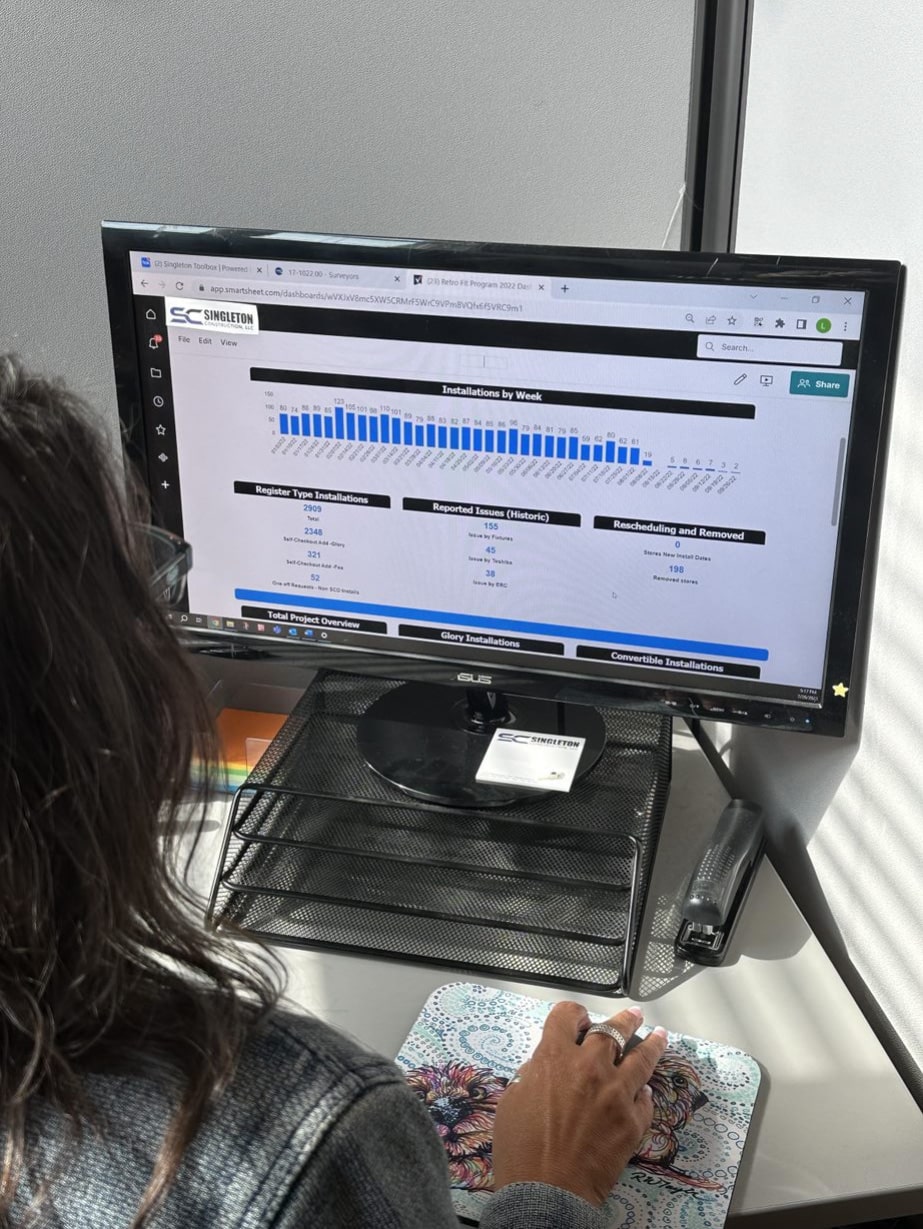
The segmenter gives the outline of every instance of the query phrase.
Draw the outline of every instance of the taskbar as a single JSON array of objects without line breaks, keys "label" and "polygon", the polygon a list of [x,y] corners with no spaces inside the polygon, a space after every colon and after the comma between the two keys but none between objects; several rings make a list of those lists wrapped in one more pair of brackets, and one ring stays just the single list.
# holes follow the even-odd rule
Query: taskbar
[{"label": "taskbar", "polygon": [[[686,657],[673,653],[606,649],[596,645],[576,645],[576,657],[567,656],[564,643],[521,638],[515,635],[487,634],[400,623],[396,638],[384,621],[370,618],[243,606],[239,615],[228,616],[169,610],[166,619],[181,632],[218,635],[221,639],[242,637],[292,645],[318,644],[402,656],[418,655],[434,659],[469,660],[474,656],[475,664],[496,660],[498,669],[548,672],[593,682],[668,689],[693,689],[701,701],[702,715],[715,718],[743,716],[734,709],[733,697],[814,710],[823,704],[820,689],[772,684],[760,678],[759,667],[743,663]],[[406,641],[406,648],[397,646],[397,639]],[[381,642],[385,636],[389,642],[386,650]]]}]

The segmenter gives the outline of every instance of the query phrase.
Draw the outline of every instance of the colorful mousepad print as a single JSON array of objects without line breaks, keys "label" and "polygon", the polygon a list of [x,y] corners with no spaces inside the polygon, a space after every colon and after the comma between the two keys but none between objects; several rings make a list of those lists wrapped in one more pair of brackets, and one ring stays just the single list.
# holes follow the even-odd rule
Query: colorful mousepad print
[{"label": "colorful mousepad print", "polygon": [[[614,1189],[606,1207],[613,1229],[719,1229],[724,1225],[760,1081],[760,1069],[754,1058],[734,1048],[671,1032],[667,1050],[652,1079],[654,1114],[652,1127]],[[493,1190],[491,1144],[494,1111],[506,1085],[537,1044],[550,1002],[474,984],[454,983],[440,987],[429,998],[396,1059],[431,1116],[447,1153],[455,1212],[466,1221],[477,1223]]]}]

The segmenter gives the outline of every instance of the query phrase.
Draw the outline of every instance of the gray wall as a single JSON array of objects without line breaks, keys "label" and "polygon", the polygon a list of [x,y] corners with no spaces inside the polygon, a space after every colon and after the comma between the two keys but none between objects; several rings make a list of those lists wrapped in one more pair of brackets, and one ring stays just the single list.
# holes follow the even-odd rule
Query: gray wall
[{"label": "gray wall", "polygon": [[[99,0],[67,5],[44,0],[5,0],[0,85],[0,245],[0,348],[12,345],[43,369],[65,374],[115,422],[98,231],[101,218],[500,240],[660,247],[682,187],[693,15],[690,0],[662,0],[641,6],[622,0],[576,0],[565,5],[527,0],[407,0],[400,4],[370,0],[177,3]],[[668,245],[678,244],[678,219]]]},{"label": "gray wall", "polygon": [[843,741],[724,729],[715,732],[743,789],[768,806],[778,865],[817,933],[859,994],[866,987],[898,1034],[892,1053],[920,1094],[923,1063],[923,773],[923,577],[919,564],[923,522],[923,229],[920,219],[923,167],[920,155],[920,100],[923,95],[923,7],[915,0],[870,6],[866,0],[756,0],[736,248],[745,251],[897,258],[910,266],[884,503],[862,728]]}]

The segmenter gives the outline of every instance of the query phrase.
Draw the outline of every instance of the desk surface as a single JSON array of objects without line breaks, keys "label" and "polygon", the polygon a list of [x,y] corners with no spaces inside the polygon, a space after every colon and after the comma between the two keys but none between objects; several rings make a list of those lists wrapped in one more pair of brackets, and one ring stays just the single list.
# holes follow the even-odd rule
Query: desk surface
[{"label": "desk surface", "polygon": [[[634,999],[644,1005],[646,1022],[740,1047],[762,1063],[763,1085],[731,1207],[731,1222],[752,1229],[822,1229],[873,1217],[919,1211],[923,1204],[923,1118],[872,1031],[768,861],[762,865],[724,967],[707,969],[674,960],[672,945],[678,926],[678,901],[697,856],[728,796],[686,727],[676,727],[673,782],[644,921],[634,980]],[[289,999],[391,1058],[397,1053],[424,1000],[439,984],[468,977],[455,971],[323,952],[278,948],[289,972]],[[207,895],[220,847],[225,809],[219,808],[215,822],[210,819],[190,875],[191,884]],[[478,976],[472,980],[548,999],[578,998],[591,1010],[612,1014],[618,1000]]]}]

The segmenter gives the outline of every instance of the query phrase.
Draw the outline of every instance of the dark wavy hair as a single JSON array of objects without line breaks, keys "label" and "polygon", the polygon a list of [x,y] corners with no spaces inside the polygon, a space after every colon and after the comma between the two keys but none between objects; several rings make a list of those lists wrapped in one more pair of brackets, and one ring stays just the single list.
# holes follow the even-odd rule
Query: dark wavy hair
[{"label": "dark wavy hair", "polygon": [[[0,1139],[0,1223],[8,1226],[18,1184],[28,1166],[26,1126],[30,1105],[42,1099],[70,1123],[73,1144],[97,1126],[81,1077],[92,1070],[169,1069],[181,1076],[182,1093],[132,1225],[142,1227],[161,1203],[208,1108],[232,1078],[242,1046],[279,998],[279,963],[247,956],[240,947],[200,926],[201,907],[181,879],[177,838],[189,823],[189,779],[194,759],[216,770],[211,718],[198,680],[150,592],[143,536],[108,444],[87,406],[61,384],[28,373],[16,358],[0,356]],[[198,840],[206,794],[198,796]]]}]

